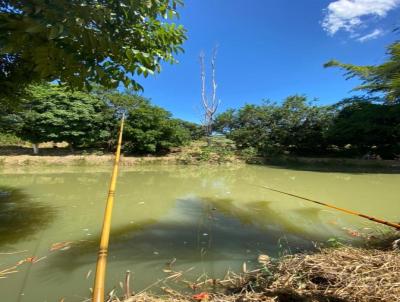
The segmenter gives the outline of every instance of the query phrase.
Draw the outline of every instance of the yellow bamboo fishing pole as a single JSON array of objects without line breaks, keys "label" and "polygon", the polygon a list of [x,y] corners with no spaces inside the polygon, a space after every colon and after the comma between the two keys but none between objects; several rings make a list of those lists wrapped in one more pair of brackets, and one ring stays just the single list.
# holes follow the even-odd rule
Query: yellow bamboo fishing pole
[{"label": "yellow bamboo fishing pole", "polygon": [[124,116],[123,114],[121,121],[117,147],[111,179],[108,194],[104,216],[101,236],[97,262],[93,293],[93,302],[104,302],[104,293],[105,281],[106,269],[108,250],[111,221],[114,200],[118,170],[120,158],[122,139],[124,124]]},{"label": "yellow bamboo fishing pole", "polygon": [[311,202],[327,207],[353,215],[357,216],[382,224],[395,228],[400,231],[400,224],[390,222],[370,216],[354,211],[342,208],[322,202],[314,200],[308,198],[293,194],[282,191],[265,186],[260,186],[263,188],[286,195],[290,196],[304,200]]}]

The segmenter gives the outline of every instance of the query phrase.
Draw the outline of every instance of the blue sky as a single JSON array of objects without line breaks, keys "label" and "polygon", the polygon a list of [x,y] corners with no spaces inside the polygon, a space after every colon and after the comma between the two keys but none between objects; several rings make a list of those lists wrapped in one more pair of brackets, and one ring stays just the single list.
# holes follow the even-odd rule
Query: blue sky
[{"label": "blue sky", "polygon": [[179,64],[174,65],[164,64],[162,73],[145,79],[138,79],[145,89],[144,96],[151,98],[152,102],[169,110],[177,117],[197,122],[200,120],[200,70],[198,56],[203,49],[210,60],[211,49],[218,43],[217,72],[218,96],[221,101],[221,112],[227,108],[237,108],[246,103],[259,103],[266,98],[279,101],[292,94],[304,94],[312,98],[318,98],[318,104],[328,104],[336,102],[352,94],[351,89],[357,84],[356,80],[346,81],[338,69],[324,69],[323,64],[332,58],[345,62],[364,65],[381,63],[385,58],[386,46],[398,38],[398,34],[391,32],[395,27],[400,25],[400,0],[214,0],[186,0],[185,5],[181,10],[181,17],[177,22],[184,25],[188,31],[188,39],[184,45],[185,53],[178,56]]}]

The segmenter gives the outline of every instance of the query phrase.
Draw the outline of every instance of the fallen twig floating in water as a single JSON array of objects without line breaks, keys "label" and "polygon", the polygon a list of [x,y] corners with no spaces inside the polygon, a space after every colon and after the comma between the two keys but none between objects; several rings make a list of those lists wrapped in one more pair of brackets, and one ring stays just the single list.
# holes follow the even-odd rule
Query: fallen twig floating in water
[{"label": "fallen twig floating in water", "polygon": [[[0,279],[8,278],[7,277],[8,275],[13,273],[17,273],[19,271],[15,269],[21,265],[25,263],[28,263],[35,264],[47,258],[48,254],[39,258],[35,256],[27,257],[19,261],[14,265],[8,268],[4,269],[0,271]],[[60,242],[52,244],[50,248],[50,252],[59,251],[57,250],[63,251],[68,249],[71,247],[72,241],[66,241],[64,242]],[[0,255],[11,255],[23,253],[28,252],[28,250],[22,250],[24,251],[8,252],[0,253]]]},{"label": "fallen twig floating in water", "polygon": [[0,253],[0,255],[11,255],[23,253],[28,252],[28,250],[21,250],[23,251],[8,252],[4,252]]},{"label": "fallen twig floating in water", "polygon": [[0,278],[2,279],[7,278],[7,275],[18,272],[16,269],[18,266],[19,265],[17,265],[10,267],[2,270],[1,272],[0,270]]},{"label": "fallen twig floating in water", "polygon": [[50,251],[65,250],[70,248],[72,243],[74,242],[70,241],[67,241],[65,242],[61,242],[53,243],[51,247],[50,246]]},{"label": "fallen twig floating in water", "polygon": [[0,279],[4,279],[8,277],[9,274],[17,273],[18,272],[17,268],[21,265],[25,263],[31,263],[33,264],[38,262],[46,258],[46,256],[39,258],[32,256],[33,257],[28,257],[23,259],[19,261],[14,265],[10,267],[4,269],[0,271]]}]

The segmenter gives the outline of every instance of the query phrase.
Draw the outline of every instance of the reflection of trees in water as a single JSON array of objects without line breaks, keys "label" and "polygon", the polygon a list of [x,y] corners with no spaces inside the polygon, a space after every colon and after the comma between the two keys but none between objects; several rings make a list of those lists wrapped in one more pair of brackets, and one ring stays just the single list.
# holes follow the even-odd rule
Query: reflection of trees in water
[{"label": "reflection of trees in water", "polygon": [[270,160],[265,165],[273,168],[286,170],[307,171],[329,173],[336,172],[340,173],[353,174],[399,174],[400,170],[398,164],[387,164],[377,161],[368,161],[361,159],[344,159],[325,158],[320,159],[316,158],[310,158],[292,159],[288,159],[280,160],[281,159],[274,160]]},{"label": "reflection of trees in water", "polygon": [[47,227],[50,222],[55,218],[55,211],[50,207],[36,202],[32,202],[27,194],[18,189],[4,187],[0,187],[0,246],[14,243],[34,235],[39,231]]},{"label": "reflection of trees in water", "polygon": [[[286,210],[277,210],[272,207],[273,203],[268,201],[257,201],[236,205],[234,199],[224,199],[202,198],[202,200],[214,206],[220,212],[227,216],[235,218],[244,224],[265,229],[266,233],[272,231],[281,232],[283,236],[294,236],[309,241],[324,241],[333,230],[324,222],[320,216],[321,209],[313,208],[314,207]],[[315,226],[315,228],[308,228],[305,226]]]},{"label": "reflection of trees in water", "polygon": [[[117,259],[110,257],[108,262],[119,261],[129,261],[133,263],[148,263],[165,262],[176,257],[180,263],[198,262],[203,260],[210,261],[241,261],[247,256],[252,256],[255,260],[259,253],[266,253],[277,256],[281,252],[279,243],[283,236],[292,252],[314,249],[312,241],[328,239],[324,236],[306,232],[299,225],[297,219],[293,219],[296,215],[290,217],[278,212],[270,207],[270,203],[265,201],[259,201],[237,206],[232,199],[218,199],[202,198],[200,199],[184,199],[178,200],[175,207],[160,221],[148,220],[139,224],[130,224],[113,230],[111,235],[110,250],[110,255],[115,255]],[[95,262],[98,240],[77,243],[72,249],[56,255],[51,260],[51,268],[69,271]],[[298,216],[305,216],[304,221],[311,219],[318,223],[318,209],[303,210]]]}]

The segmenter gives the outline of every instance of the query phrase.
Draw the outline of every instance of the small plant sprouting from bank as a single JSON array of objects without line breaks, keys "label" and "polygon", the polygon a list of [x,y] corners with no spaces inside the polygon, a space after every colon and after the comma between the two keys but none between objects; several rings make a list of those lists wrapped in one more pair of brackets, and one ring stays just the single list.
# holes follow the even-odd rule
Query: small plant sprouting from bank
[{"label": "small plant sprouting from bank", "polygon": [[342,247],[345,245],[342,243],[342,239],[341,239],[337,237],[332,237],[327,240],[327,244],[329,247],[336,248]]},{"label": "small plant sprouting from bank", "polygon": [[234,142],[230,140],[223,137],[212,137],[208,139],[207,145],[201,147],[199,155],[198,154],[199,161],[210,162],[221,163],[232,162],[235,158],[235,154],[236,148]]}]

